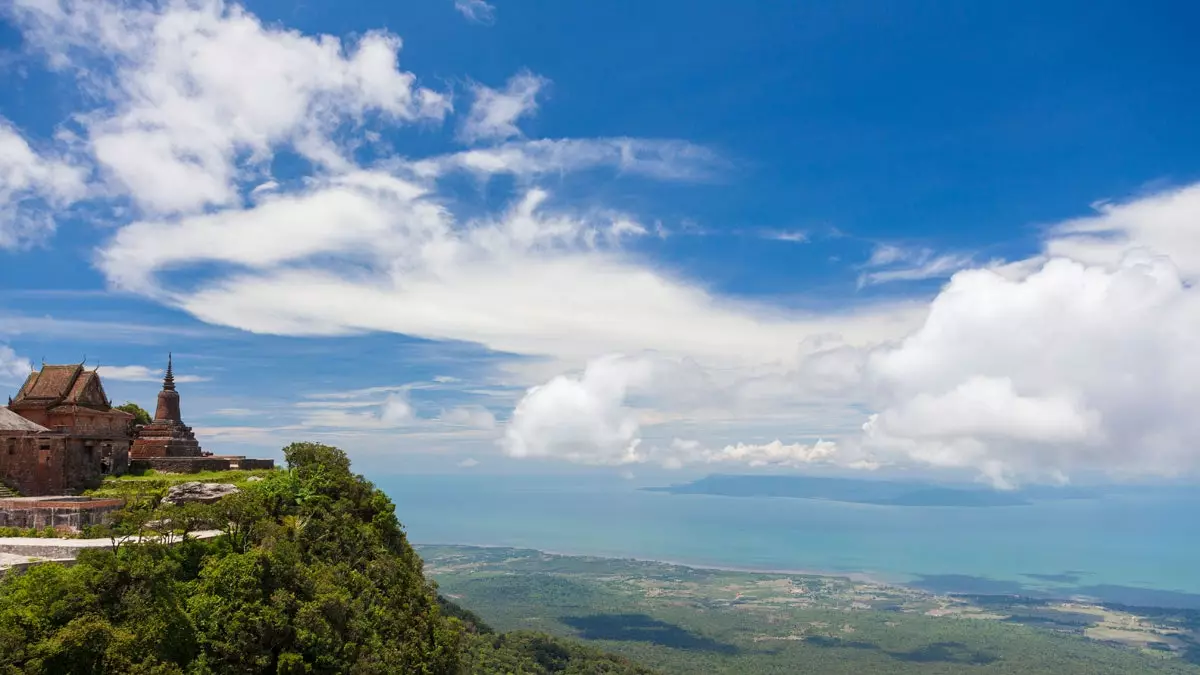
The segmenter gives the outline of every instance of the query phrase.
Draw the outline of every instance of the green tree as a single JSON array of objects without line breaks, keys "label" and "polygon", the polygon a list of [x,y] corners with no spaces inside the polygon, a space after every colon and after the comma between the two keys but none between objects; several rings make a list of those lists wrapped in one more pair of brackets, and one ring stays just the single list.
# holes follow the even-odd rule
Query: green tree
[{"label": "green tree", "polygon": [[114,406],[114,409],[123,411],[134,416],[133,425],[144,425],[152,423],[152,417],[148,411],[131,401],[118,406]]}]

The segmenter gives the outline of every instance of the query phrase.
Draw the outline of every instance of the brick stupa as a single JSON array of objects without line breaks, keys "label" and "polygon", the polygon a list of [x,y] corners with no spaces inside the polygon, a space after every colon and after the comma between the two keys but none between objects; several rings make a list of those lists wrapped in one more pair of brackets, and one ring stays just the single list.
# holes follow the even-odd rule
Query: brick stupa
[{"label": "brick stupa", "polygon": [[157,406],[153,422],[140,428],[130,450],[130,457],[134,459],[168,457],[172,458],[187,457],[200,457],[202,453],[191,427],[182,422],[180,410],[180,397],[175,388],[172,366],[172,360],[169,355],[168,366],[164,379],[162,391],[158,395]]}]

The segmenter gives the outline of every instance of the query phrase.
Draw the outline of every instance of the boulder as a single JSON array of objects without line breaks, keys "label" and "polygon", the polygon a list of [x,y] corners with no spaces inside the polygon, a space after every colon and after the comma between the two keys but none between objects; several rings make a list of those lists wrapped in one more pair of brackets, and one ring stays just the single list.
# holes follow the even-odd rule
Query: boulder
[{"label": "boulder", "polygon": [[187,482],[170,487],[167,496],[163,499],[163,504],[179,505],[194,502],[210,504],[215,502],[226,496],[240,492],[239,488],[231,484]]},{"label": "boulder", "polygon": [[247,477],[246,482],[259,482],[264,480],[264,478],[260,476],[252,476],[248,478]]}]

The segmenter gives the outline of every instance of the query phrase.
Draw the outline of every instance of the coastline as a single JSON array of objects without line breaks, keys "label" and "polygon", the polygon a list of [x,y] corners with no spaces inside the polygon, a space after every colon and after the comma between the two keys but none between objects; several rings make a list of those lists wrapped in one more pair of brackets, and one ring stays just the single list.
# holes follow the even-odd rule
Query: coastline
[{"label": "coastline", "polygon": [[847,579],[853,582],[883,586],[902,587],[911,590],[929,593],[929,591],[912,586],[904,581],[889,579],[876,572],[856,571],[852,572],[790,568],[775,568],[727,565],[672,559],[652,559],[629,556],[605,555],[498,544],[412,542],[415,547],[444,547],[522,550],[563,557],[590,558],[676,566],[699,570],[704,570],[773,575],[785,575]]},{"label": "coastline", "polygon": [[970,589],[946,590],[922,585],[911,580],[891,578],[877,572],[857,571],[840,571],[716,564],[673,559],[654,559],[615,555],[604,555],[509,545],[441,542],[437,543],[414,543],[414,547],[436,547],[490,549],[507,549],[517,551],[530,551],[547,555],[678,566],[692,569],[754,574],[844,579],[854,583],[902,589],[931,596],[979,595],[990,596],[1023,597],[1044,601],[1123,605],[1135,607],[1160,608],[1180,610],[1200,610],[1200,595],[1186,591],[1128,586],[1098,586],[1055,589],[1047,587],[1026,586],[1022,590]]}]

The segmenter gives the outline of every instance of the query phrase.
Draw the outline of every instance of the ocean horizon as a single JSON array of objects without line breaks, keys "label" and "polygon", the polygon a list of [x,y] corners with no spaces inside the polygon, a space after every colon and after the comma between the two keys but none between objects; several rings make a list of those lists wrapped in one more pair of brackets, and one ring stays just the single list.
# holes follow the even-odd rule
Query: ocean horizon
[{"label": "ocean horizon", "polygon": [[748,571],[849,576],[913,586],[936,592],[1076,597],[1134,605],[1200,608],[1200,523],[1186,515],[1200,512],[1200,498],[1190,490],[1116,490],[1091,499],[1040,501],[1029,505],[974,508],[890,506],[783,497],[731,497],[653,492],[640,489],[648,484],[608,477],[580,476],[391,475],[372,478],[392,498],[412,543],[426,545],[462,545],[532,549],[559,554],[649,560],[692,566]]}]

